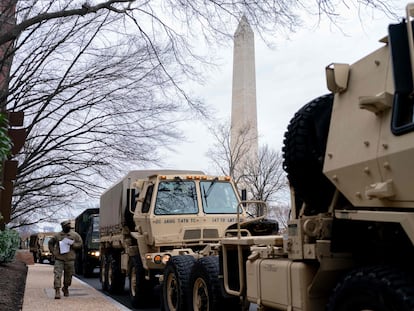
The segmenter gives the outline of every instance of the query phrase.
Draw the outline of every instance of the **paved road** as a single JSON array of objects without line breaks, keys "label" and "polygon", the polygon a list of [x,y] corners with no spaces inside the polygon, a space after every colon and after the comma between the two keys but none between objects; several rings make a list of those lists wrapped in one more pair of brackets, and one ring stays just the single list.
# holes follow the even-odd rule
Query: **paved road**
[{"label": "paved road", "polygon": [[79,279],[93,287],[99,291],[109,296],[113,299],[115,300],[126,307],[131,310],[144,311],[160,311],[159,302],[157,301],[154,302],[154,307],[143,309],[137,309],[133,308],[130,302],[129,292],[128,294],[129,287],[128,280],[126,280],[126,284],[124,293],[120,295],[109,295],[108,293],[104,293],[102,290],[100,281],[99,280],[99,276],[97,272],[93,277],[89,278],[84,278],[83,276],[77,275],[75,276]]},{"label": "paved road", "polygon": [[[150,308],[142,309],[137,309],[133,308],[130,302],[129,292],[128,294],[129,287],[128,280],[126,280],[125,291],[122,295],[109,295],[108,293],[104,293],[107,295],[118,302],[126,307],[131,310],[142,311],[160,311],[159,302],[154,302],[154,307]],[[81,276],[76,275],[76,277],[98,290],[98,291],[103,292],[101,288],[101,285],[99,280],[99,276],[98,272],[91,278],[85,278]],[[257,306],[253,304],[252,303],[248,311],[255,311],[257,310]],[[154,295],[157,296],[157,294]]]}]

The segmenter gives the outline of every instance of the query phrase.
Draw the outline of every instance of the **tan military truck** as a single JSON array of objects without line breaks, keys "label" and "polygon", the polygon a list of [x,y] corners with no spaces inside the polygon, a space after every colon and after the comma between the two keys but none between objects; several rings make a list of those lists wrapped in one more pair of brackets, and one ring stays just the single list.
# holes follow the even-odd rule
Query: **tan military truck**
[{"label": "tan military truck", "polygon": [[220,241],[219,257],[212,256],[199,259],[192,267],[187,297],[189,310],[218,310],[223,292],[240,298],[243,310],[251,303],[257,304],[258,310],[333,311],[403,311],[414,310],[414,166],[412,162],[414,158],[414,51],[412,22],[414,14],[414,5],[407,5],[407,18],[400,23],[389,26],[388,36],[381,40],[382,47],[353,64],[330,64],[326,69],[328,89],[333,93],[313,100],[297,112],[289,124],[284,141],[284,167],[291,185],[292,209],[286,235],[248,236],[227,237]]},{"label": "tan military truck", "polygon": [[41,233],[36,233],[31,235],[29,241],[29,251],[32,253],[35,264],[36,262],[43,263],[45,259],[46,260],[48,260],[52,265],[54,262],[54,258],[51,252],[49,251],[48,247],[48,243],[51,237],[53,237],[54,233],[52,232],[39,232]]},{"label": "tan military truck", "polygon": [[[189,272],[196,258],[207,254],[220,240],[229,226],[235,223],[238,217],[243,221],[249,217],[240,201],[239,196],[230,178],[223,176],[209,176],[200,171],[149,170],[132,171],[120,181],[103,193],[100,200],[100,225],[101,283],[104,290],[114,293],[124,290],[125,278],[129,277],[129,290],[133,307],[143,307],[153,300],[153,288],[163,282],[167,310],[181,309],[187,301],[182,297],[188,290]],[[277,232],[274,222],[266,223],[260,218],[260,223],[249,229],[268,227]],[[169,262],[167,272],[163,270]],[[236,213],[238,205],[241,213]]]}]

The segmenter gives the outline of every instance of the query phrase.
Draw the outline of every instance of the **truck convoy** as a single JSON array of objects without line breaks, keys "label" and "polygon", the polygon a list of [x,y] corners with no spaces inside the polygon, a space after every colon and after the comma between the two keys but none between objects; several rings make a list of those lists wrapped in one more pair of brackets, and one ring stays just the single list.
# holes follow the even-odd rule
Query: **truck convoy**
[{"label": "truck convoy", "polygon": [[41,233],[37,233],[30,235],[29,244],[29,251],[32,253],[35,264],[36,262],[43,263],[45,259],[49,261],[49,263],[53,264],[54,263],[54,259],[52,254],[49,250],[48,247],[48,243],[51,237],[53,237],[54,233],[52,232],[39,232]]},{"label": "truck convoy", "polygon": [[75,218],[75,230],[81,237],[83,241],[82,249],[77,252],[75,264],[75,272],[86,277],[89,277],[93,275],[94,269],[100,266],[100,262],[99,258],[100,254],[99,249],[99,208],[90,208],[85,210]]},{"label": "truck convoy", "polygon": [[[146,306],[154,298],[152,294],[154,287],[162,281],[167,262],[173,262],[169,264],[171,273],[165,281],[168,286],[167,292],[170,297],[166,305],[175,306],[180,295],[184,294],[180,287],[182,283],[181,276],[187,277],[182,270],[190,268],[202,250],[208,255],[208,249],[213,247],[224,235],[225,230],[232,224],[236,223],[238,216],[242,220],[248,218],[244,207],[239,205],[240,201],[234,185],[228,177],[208,176],[200,171],[146,170],[142,171],[132,171],[120,181],[103,193],[100,202],[100,227],[101,277],[102,289],[115,293],[124,290],[125,278],[129,277],[129,282],[131,301],[134,307]],[[277,233],[276,223],[263,221],[259,224],[261,232],[264,228]],[[240,213],[236,213],[239,206]]]}]

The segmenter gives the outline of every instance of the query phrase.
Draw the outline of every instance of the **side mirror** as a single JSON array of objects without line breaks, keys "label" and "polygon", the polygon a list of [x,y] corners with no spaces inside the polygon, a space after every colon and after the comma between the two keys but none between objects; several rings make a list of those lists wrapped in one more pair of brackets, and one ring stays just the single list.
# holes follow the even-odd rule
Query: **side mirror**
[{"label": "side mirror", "polygon": [[332,63],[325,67],[326,75],[327,87],[331,92],[336,93],[341,93],[346,91],[348,83],[349,73],[350,67],[348,64]]}]

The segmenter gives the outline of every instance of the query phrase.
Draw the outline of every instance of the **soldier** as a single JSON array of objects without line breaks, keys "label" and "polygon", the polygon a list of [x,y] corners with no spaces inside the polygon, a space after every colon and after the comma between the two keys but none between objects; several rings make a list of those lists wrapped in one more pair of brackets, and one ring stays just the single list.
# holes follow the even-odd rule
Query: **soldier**
[{"label": "soldier", "polygon": [[75,250],[81,249],[82,245],[82,239],[79,234],[74,231],[71,231],[71,222],[67,220],[61,223],[62,231],[55,234],[50,240],[48,244],[49,249],[55,257],[54,270],[54,277],[55,299],[60,299],[60,293],[62,272],[64,276],[62,290],[65,297],[69,296],[68,288],[71,284],[72,278],[75,268],[74,264],[76,255]]}]

